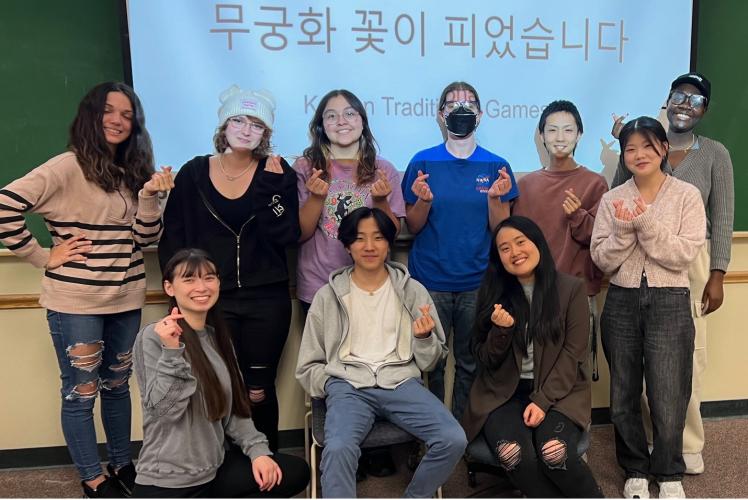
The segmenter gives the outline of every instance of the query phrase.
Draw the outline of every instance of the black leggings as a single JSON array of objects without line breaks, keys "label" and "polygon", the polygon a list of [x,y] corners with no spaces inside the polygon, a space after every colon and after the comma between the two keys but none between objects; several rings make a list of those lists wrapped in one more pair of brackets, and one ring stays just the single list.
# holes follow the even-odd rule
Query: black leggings
[{"label": "black leggings", "polygon": [[[603,495],[589,468],[577,451],[579,441],[582,436],[582,429],[565,415],[551,409],[539,426],[533,429],[524,425],[523,414],[530,401],[529,396],[532,386],[532,380],[521,380],[517,390],[511,399],[490,414],[483,428],[483,436],[516,487],[525,495],[532,498],[558,498],[562,497],[599,498]],[[547,444],[548,448],[544,455],[543,448]]]},{"label": "black leggings", "polygon": [[250,393],[250,400],[253,420],[258,430],[264,433],[268,439],[270,448],[274,453],[278,448],[278,428],[279,412],[275,383],[278,366],[289,331],[292,311],[291,301],[288,292],[288,282],[267,287],[267,295],[257,298],[257,291],[248,292],[243,289],[232,290],[221,294],[220,303],[225,321],[232,335],[240,369],[249,392],[259,390],[265,394],[261,401],[253,401]]},{"label": "black leggings", "polygon": [[293,456],[281,454],[275,454],[271,457],[279,466],[282,472],[281,483],[269,491],[261,492],[254,478],[249,458],[236,446],[231,446],[230,450],[226,452],[223,463],[217,471],[216,476],[212,481],[201,485],[184,488],[167,488],[156,486],[136,484],[133,493],[133,497],[138,498],[248,498],[253,497],[276,498],[291,498],[298,494],[307,486],[310,476],[309,467],[303,459]]}]

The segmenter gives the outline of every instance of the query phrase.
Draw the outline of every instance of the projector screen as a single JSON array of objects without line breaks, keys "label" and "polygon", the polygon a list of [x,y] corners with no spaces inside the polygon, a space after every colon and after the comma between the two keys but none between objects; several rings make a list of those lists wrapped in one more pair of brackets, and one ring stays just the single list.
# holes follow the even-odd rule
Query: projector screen
[{"label": "projector screen", "polygon": [[321,97],[331,89],[346,88],[363,100],[380,153],[402,171],[417,151],[444,141],[436,120],[438,96],[450,81],[464,80],[478,89],[483,115],[476,137],[482,146],[507,159],[517,173],[540,168],[542,157],[535,133],[542,108],[555,99],[567,99],[577,104],[584,122],[584,135],[575,155],[578,162],[600,173],[606,155],[617,148],[610,134],[612,113],[656,116],[665,101],[671,80],[689,70],[693,0],[577,0],[563,3],[546,0],[463,0],[459,2],[403,0],[226,1],[131,0],[127,3],[133,85],[143,102],[158,164],[178,167],[193,157],[213,151],[212,138],[218,123],[219,94],[234,83],[245,89],[268,89],[277,100],[273,138],[274,150],[292,162],[308,145],[308,124]]}]

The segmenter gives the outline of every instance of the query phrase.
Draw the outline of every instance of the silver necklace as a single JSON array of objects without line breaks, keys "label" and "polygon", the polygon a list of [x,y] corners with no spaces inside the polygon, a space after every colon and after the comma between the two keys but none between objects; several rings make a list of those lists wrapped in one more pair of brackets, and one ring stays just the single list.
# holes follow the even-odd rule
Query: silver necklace
[{"label": "silver necklace", "polygon": [[692,140],[690,145],[684,148],[678,148],[670,147],[670,151],[673,152],[683,152],[687,153],[692,149],[695,144],[695,140],[696,138],[695,133],[692,137]]}]

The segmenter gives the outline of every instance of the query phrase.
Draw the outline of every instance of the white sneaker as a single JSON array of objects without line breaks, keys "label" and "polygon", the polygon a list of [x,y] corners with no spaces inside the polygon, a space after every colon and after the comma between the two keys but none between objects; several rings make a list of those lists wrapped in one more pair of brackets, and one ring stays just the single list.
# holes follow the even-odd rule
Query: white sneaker
[{"label": "white sneaker", "polygon": [[650,498],[649,491],[649,481],[645,478],[632,477],[626,480],[624,487],[623,494],[623,498],[640,499],[646,499]]},{"label": "white sneaker", "polygon": [[659,482],[659,498],[686,498],[686,497],[681,481],[669,481],[665,482]]},{"label": "white sneaker", "polygon": [[686,474],[697,475],[703,473],[705,469],[702,453],[683,453],[683,459],[686,467],[685,472]]}]

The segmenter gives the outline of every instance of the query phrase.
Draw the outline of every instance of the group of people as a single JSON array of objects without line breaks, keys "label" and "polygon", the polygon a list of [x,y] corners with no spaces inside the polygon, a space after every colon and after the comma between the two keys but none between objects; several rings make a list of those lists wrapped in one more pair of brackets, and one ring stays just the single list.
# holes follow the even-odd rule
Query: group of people
[{"label": "group of people", "polygon": [[[213,154],[193,158],[174,176],[168,166],[156,172],[141,105],[130,87],[115,82],[98,85],[83,100],[70,131],[69,149],[0,190],[0,240],[12,252],[45,271],[40,302],[46,309],[62,378],[62,428],[88,497],[293,496],[306,486],[310,472],[304,460],[278,453],[278,402],[274,381],[291,322],[287,248],[298,245],[296,294],[306,318],[295,375],[310,396],[324,398],[327,407],[321,483],[324,497],[355,497],[362,443],[376,418],[388,419],[425,443],[405,497],[430,497],[445,482],[471,440],[484,440],[519,491],[529,497],[601,497],[601,490],[581,454],[591,415],[590,331],[597,326],[596,298],[605,272],[610,283],[599,323],[611,375],[611,419],[615,427],[617,460],[627,475],[622,494],[629,498],[649,498],[649,477],[659,482],[659,497],[683,497],[682,475],[703,472],[699,379],[705,367],[705,316],[722,305],[722,281],[730,256],[734,196],[730,156],[721,144],[693,132],[708,107],[712,86],[702,74],[688,73],[673,81],[667,101],[667,128],[653,118],[614,119],[613,132],[620,140],[621,159],[610,192],[604,178],[573,160],[583,129],[580,113],[570,101],[554,101],[544,108],[537,129],[551,162],[516,181],[508,161],[478,145],[475,132],[483,115],[477,90],[466,82],[451,82],[440,95],[438,120],[446,141],[413,156],[401,181],[395,166],[379,156],[363,103],[348,90],[333,90],[322,98],[309,125],[310,145],[292,165],[272,154],[270,140],[275,124],[275,102],[271,93],[231,87],[221,94]],[[169,308],[164,318],[139,330],[146,289],[141,247],[156,242]],[[136,467],[130,455],[130,399],[128,379],[134,367],[141,390],[144,441]],[[105,475],[98,456],[92,411],[99,393],[110,461]],[[41,213],[54,240],[51,250],[43,249],[25,227],[24,213]],[[391,260],[391,252],[403,220],[414,238],[406,266]],[[450,334],[456,363],[451,409],[446,408],[444,368]],[[169,192],[162,215],[158,201]]]}]

